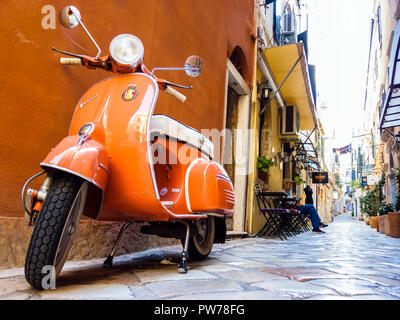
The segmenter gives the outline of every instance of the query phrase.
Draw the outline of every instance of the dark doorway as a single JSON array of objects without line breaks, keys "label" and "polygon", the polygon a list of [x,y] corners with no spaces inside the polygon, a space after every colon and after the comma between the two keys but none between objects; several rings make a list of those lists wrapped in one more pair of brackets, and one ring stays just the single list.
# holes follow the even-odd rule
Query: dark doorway
[{"label": "dark doorway", "polygon": [[224,156],[224,167],[228,174],[233,184],[234,184],[235,168],[235,140],[234,133],[237,128],[238,120],[238,107],[239,95],[230,87],[228,87],[227,100],[226,125],[225,145]]}]

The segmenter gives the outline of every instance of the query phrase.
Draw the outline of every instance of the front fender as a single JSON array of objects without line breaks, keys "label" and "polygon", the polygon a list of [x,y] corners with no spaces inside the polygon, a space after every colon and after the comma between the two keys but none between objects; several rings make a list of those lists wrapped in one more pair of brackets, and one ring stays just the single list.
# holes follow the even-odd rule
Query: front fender
[{"label": "front fender", "polygon": [[53,169],[65,171],[78,176],[92,183],[104,192],[106,188],[109,176],[108,157],[107,151],[103,145],[95,140],[90,139],[78,146],[79,136],[68,136],[61,141],[47,156],[41,163],[40,166],[45,169],[51,168]]}]

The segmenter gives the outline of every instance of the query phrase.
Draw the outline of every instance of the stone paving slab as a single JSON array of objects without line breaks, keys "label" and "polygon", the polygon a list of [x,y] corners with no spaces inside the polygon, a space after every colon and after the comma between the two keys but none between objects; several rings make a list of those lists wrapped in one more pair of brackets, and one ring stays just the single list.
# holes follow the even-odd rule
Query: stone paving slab
[{"label": "stone paving slab", "polygon": [[318,295],[335,294],[333,290],[322,286],[314,285],[309,282],[299,282],[286,279],[279,280],[269,280],[252,284],[253,287],[261,288],[275,293],[285,298],[298,299],[305,299],[314,296]]},{"label": "stone paving slab", "polygon": [[317,268],[297,267],[295,268],[266,268],[259,270],[262,272],[270,273],[279,275],[288,279],[297,281],[302,282],[310,281],[310,280],[323,278],[328,279],[336,279],[340,277],[337,273],[331,272],[323,269]]},{"label": "stone paving slab", "polygon": [[265,281],[270,280],[276,280],[283,279],[283,277],[278,275],[269,273],[261,272],[260,270],[256,271],[245,269],[247,270],[233,271],[218,273],[218,276],[224,279],[231,279],[231,280],[244,282],[250,284],[257,282]]},{"label": "stone paving slab", "polygon": [[173,298],[179,296],[189,295],[201,293],[212,292],[219,292],[219,296],[226,296],[227,298],[229,292],[240,291],[245,291],[237,282],[231,280],[215,279],[210,280],[187,280],[175,281],[155,282],[145,285],[151,292],[159,298],[164,299],[169,298]]},{"label": "stone paving slab", "polygon": [[162,268],[155,270],[151,270],[135,271],[135,275],[141,283],[147,283],[165,281],[177,281],[182,280],[186,281],[193,280],[218,279],[218,277],[209,273],[199,270],[189,270],[188,274],[183,274],[177,273],[177,267],[176,265],[166,268]]},{"label": "stone paving slab", "polygon": [[279,295],[275,293],[262,290],[259,291],[251,291],[229,292],[225,295],[221,295],[221,293],[217,293],[215,292],[211,293],[207,293],[187,295],[179,296],[171,300],[227,300],[225,299],[233,300],[290,300],[290,298],[286,298]]},{"label": "stone paving slab", "polygon": [[329,289],[341,295],[347,296],[375,294],[376,293],[371,282],[359,279],[334,279],[334,282],[330,279],[315,279],[317,280],[312,280],[308,283],[320,287],[324,287]]},{"label": "stone paving slab", "polygon": [[375,284],[380,285],[391,286],[400,288],[400,279],[395,279],[391,278],[386,275],[383,278],[381,274],[379,276],[377,275],[358,275],[358,278],[361,279],[369,281]]}]

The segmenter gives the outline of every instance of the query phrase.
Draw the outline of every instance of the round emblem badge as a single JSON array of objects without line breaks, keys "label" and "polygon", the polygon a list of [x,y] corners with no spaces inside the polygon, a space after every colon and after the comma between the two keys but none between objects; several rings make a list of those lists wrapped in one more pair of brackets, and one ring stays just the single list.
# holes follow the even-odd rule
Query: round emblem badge
[{"label": "round emblem badge", "polygon": [[130,85],[122,94],[122,99],[125,101],[130,101],[134,99],[137,96],[138,92],[135,85]]},{"label": "round emblem badge", "polygon": [[168,193],[168,189],[165,187],[163,187],[160,191],[160,195],[163,196],[167,194]]}]

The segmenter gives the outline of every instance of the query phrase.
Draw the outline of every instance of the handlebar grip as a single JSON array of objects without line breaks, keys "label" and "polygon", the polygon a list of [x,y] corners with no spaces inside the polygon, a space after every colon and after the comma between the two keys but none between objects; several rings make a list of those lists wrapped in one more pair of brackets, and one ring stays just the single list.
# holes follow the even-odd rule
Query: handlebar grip
[{"label": "handlebar grip", "polygon": [[60,60],[60,64],[67,65],[82,65],[82,62],[80,58],[67,58],[61,57]]},{"label": "handlebar grip", "polygon": [[164,91],[178,100],[182,102],[186,102],[184,101],[188,98],[187,97],[176,90],[167,85]]}]

